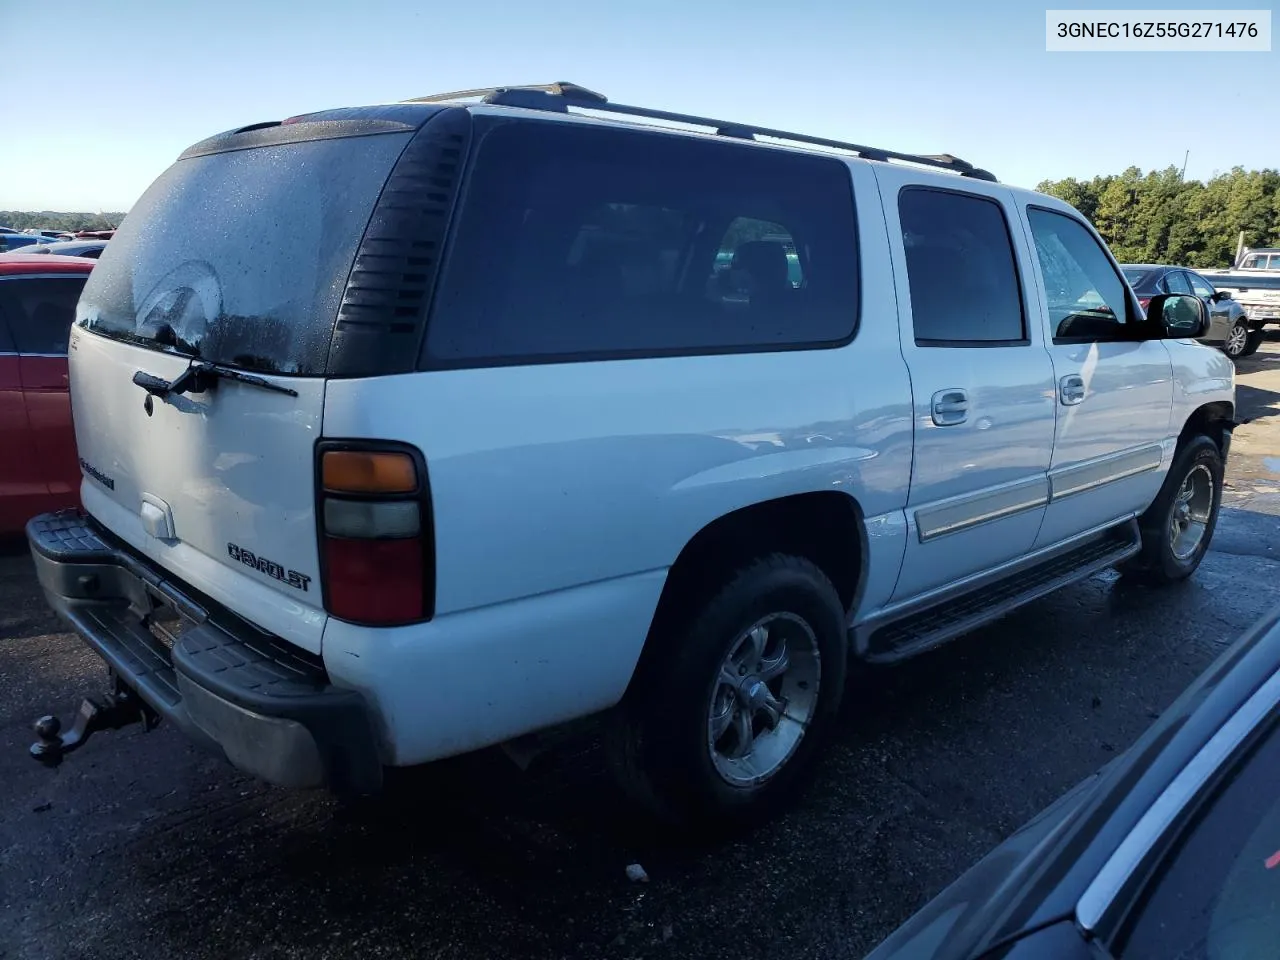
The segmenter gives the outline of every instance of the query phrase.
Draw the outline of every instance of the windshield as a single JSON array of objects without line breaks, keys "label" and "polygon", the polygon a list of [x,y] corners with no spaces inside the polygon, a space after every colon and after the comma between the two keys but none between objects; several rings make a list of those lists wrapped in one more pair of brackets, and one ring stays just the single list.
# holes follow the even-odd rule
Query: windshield
[{"label": "windshield", "polygon": [[356,251],[383,183],[410,135],[397,133],[276,145],[189,158],[175,163],[152,185],[129,214],[103,254],[78,306],[77,324],[97,333],[146,346],[189,353],[215,362],[268,372],[323,376],[338,306]]}]

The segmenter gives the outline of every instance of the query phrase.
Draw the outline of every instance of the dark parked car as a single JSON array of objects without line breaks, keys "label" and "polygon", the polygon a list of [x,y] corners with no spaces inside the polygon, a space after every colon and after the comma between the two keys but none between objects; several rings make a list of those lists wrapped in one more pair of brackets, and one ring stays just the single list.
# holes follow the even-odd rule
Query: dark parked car
[{"label": "dark parked car", "polygon": [[1221,655],[1128,751],[1063,796],[975,866],[890,936],[867,960],[1138,960],[1258,960],[1280,956],[1280,607]]},{"label": "dark parked car", "polygon": [[1209,330],[1201,341],[1219,347],[1233,359],[1248,356],[1257,350],[1263,339],[1261,324],[1252,324],[1243,307],[1226,291],[1219,291],[1203,276],[1189,269],[1177,266],[1144,264],[1121,264],[1123,271],[1144,310],[1152,296],[1163,293],[1194,294],[1202,299],[1209,309],[1211,322]]},{"label": "dark parked car", "polygon": [[4,253],[0,256],[42,254],[70,256],[93,259],[98,259],[109,241],[101,240],[69,240],[49,243],[40,243],[27,246],[12,254]]}]

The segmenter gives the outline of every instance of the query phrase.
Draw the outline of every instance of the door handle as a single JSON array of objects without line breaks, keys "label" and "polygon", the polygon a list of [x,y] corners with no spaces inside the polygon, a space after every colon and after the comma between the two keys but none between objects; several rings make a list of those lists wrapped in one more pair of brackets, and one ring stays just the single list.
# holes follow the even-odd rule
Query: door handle
[{"label": "door handle", "polygon": [[1085,399],[1086,391],[1083,377],[1077,374],[1071,374],[1060,377],[1059,386],[1059,392],[1060,402],[1064,405],[1078,405]]},{"label": "door handle", "polygon": [[966,421],[968,410],[968,399],[965,391],[958,388],[948,388],[934,393],[931,400],[931,414],[933,422],[940,426],[956,425]]}]

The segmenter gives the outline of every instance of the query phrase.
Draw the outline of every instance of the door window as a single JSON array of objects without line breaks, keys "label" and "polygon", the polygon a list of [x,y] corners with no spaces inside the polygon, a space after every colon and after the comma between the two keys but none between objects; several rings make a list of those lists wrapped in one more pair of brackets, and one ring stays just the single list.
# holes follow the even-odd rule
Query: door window
[{"label": "door window", "polygon": [[1085,226],[1072,217],[1038,208],[1028,208],[1028,216],[1045,286],[1045,294],[1054,340],[1077,341],[1120,340],[1130,339],[1132,323],[1125,284],[1098,242]]},{"label": "door window", "polygon": [[1211,284],[1203,278],[1196,274],[1192,273],[1188,273],[1193,292],[1197,296],[1204,298],[1208,298],[1214,295],[1215,291]]},{"label": "door window", "polygon": [[70,329],[75,316],[76,306],[85,281],[84,277],[61,278],[31,278],[11,279],[0,282],[0,313],[12,334],[18,353],[25,354],[66,356]]},{"label": "door window", "polygon": [[1186,275],[1181,271],[1171,271],[1166,274],[1166,283],[1169,293],[1176,294],[1190,295],[1192,291],[1191,285],[1188,282]]},{"label": "door window", "polygon": [[922,188],[906,188],[899,195],[899,212],[906,258],[915,341],[920,346],[960,346],[1026,342],[1025,316],[1015,257],[1004,211],[996,201],[974,195]]}]

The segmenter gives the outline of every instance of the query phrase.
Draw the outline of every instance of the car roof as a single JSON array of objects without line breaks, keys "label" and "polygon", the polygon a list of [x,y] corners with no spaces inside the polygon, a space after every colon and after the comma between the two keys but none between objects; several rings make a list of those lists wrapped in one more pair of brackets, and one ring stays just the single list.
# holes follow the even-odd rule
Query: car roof
[{"label": "car roof", "polygon": [[25,275],[40,273],[89,273],[98,262],[93,259],[52,254],[36,255],[19,255],[0,256],[0,276]]},{"label": "car roof", "polygon": [[[575,84],[558,84],[476,89],[394,102],[308,112],[279,121],[251,124],[207,138],[184,151],[182,158],[241,147],[280,141],[288,135],[276,128],[313,123],[345,123],[368,132],[418,129],[442,109],[463,108],[478,116],[510,116],[634,130],[638,128],[679,137],[735,141],[759,148],[812,154],[817,152],[847,160],[887,163],[925,174],[942,174],[941,181],[954,185],[959,177],[998,184],[995,176],[949,154],[914,154],[887,148],[863,146],[832,139],[618,103]],[[1030,197],[1043,195],[1000,184]]]}]

